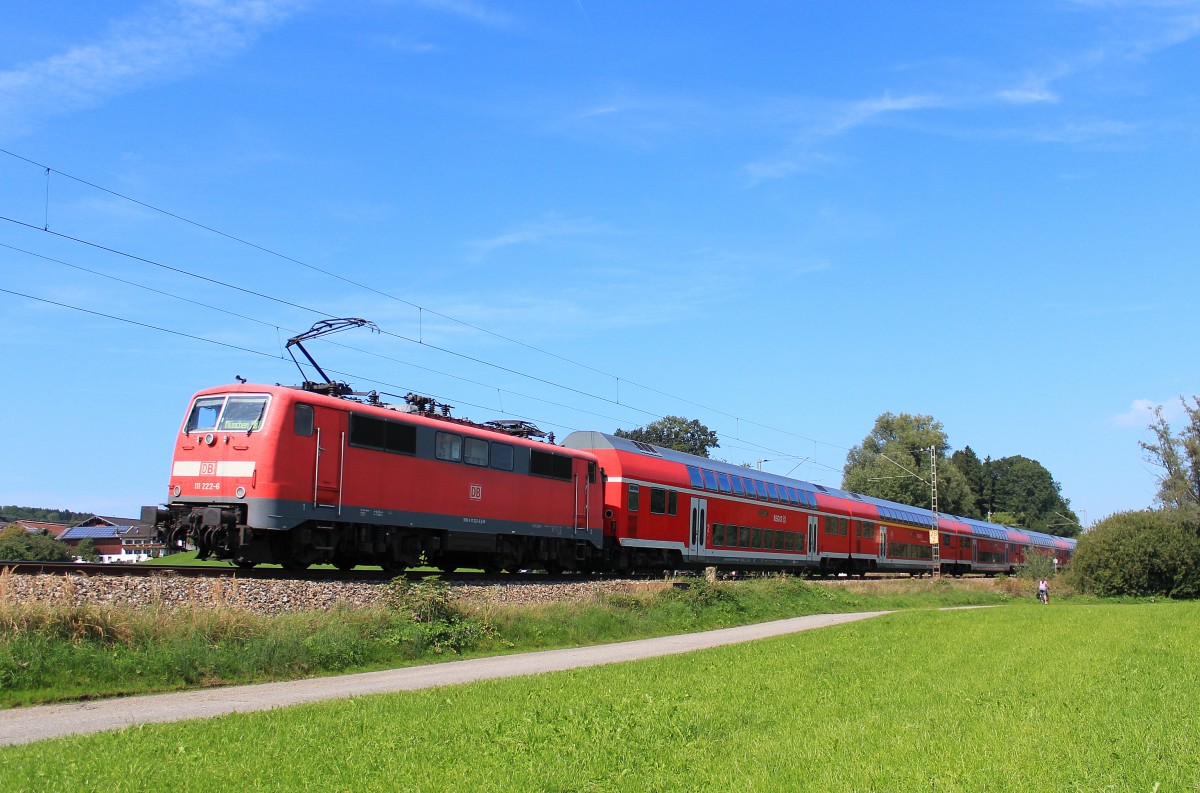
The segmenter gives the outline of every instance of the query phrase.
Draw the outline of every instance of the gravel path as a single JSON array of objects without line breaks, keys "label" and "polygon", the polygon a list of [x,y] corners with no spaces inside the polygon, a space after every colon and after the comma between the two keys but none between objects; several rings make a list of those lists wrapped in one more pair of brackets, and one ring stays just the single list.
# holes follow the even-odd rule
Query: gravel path
[{"label": "gravel path", "polygon": [[0,746],[26,743],[63,736],[123,728],[144,723],[167,722],[262,710],[324,700],[450,685],[475,681],[544,673],[676,654],[840,624],[890,613],[888,611],[808,616],[713,631],[595,646],[477,659],[342,676],[68,704],[14,709],[0,711]]}]

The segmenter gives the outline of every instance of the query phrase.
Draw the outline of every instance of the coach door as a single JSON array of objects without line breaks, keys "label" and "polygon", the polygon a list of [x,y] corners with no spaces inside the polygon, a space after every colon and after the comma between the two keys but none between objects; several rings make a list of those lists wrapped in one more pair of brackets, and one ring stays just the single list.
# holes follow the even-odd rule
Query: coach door
[{"label": "coach door", "polygon": [[344,476],[344,455],[346,443],[346,431],[344,420],[347,414],[326,408],[314,406],[314,433],[315,452],[313,494],[314,505],[320,507],[335,508],[340,515],[342,503],[342,488]]},{"label": "coach door", "polygon": [[887,526],[880,524],[878,528],[878,557],[881,561],[886,557],[887,539]]},{"label": "coach door", "polygon": [[819,559],[818,540],[818,517],[813,514],[808,517],[808,529],[807,560],[815,562]]},{"label": "coach door", "polygon": [[691,516],[689,542],[689,555],[697,559],[703,551],[707,526],[707,499],[699,498],[691,498]]}]

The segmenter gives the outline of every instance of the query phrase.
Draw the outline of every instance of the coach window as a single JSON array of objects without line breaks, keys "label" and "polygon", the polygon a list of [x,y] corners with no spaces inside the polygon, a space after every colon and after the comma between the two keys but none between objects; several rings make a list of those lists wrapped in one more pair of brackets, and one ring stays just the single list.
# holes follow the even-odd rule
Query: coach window
[{"label": "coach window", "polygon": [[754,483],[758,497],[762,500],[768,500],[768,493],[765,484],[758,480],[754,480]]},{"label": "coach window", "polygon": [[715,546],[723,546],[725,537],[725,528],[724,524],[716,523],[712,523],[712,544]]},{"label": "coach window", "polygon": [[462,458],[462,437],[456,434],[441,432],[437,432],[435,436],[435,455],[437,459],[456,462],[460,462]]},{"label": "coach window", "polygon": [[294,413],[294,427],[296,435],[307,437],[311,437],[314,432],[314,411],[311,405],[296,403]]},{"label": "coach window", "polygon": [[747,548],[751,546],[751,527],[741,526],[739,530],[739,540],[738,545],[743,548]]},{"label": "coach window", "polygon": [[491,467],[498,470],[513,471],[514,447],[510,445],[501,443],[493,443],[491,447]]},{"label": "coach window", "polygon": [[743,496],[745,491],[740,477],[735,475],[730,477],[733,493],[738,496]]},{"label": "coach window", "polygon": [[762,548],[762,540],[763,530],[757,526],[752,529],[752,538],[751,545],[753,548],[760,549]]},{"label": "coach window", "polygon": [[196,400],[190,413],[184,429],[185,434],[193,432],[214,429],[222,406],[224,402],[224,397],[204,397]]},{"label": "coach window", "polygon": [[671,489],[668,494],[668,513],[671,517],[677,515],[678,492]]},{"label": "coach window", "polygon": [[467,464],[484,467],[488,466],[489,461],[488,444],[486,440],[468,437],[464,439],[463,459]]},{"label": "coach window", "polygon": [[770,550],[774,548],[774,531],[770,529],[764,530],[763,544],[763,548]]},{"label": "coach window", "polygon": [[715,492],[719,490],[715,474],[713,471],[706,469],[701,469],[703,475],[705,487],[707,489]]},{"label": "coach window", "polygon": [[704,485],[700,471],[697,467],[691,466],[687,466],[691,486],[698,489],[703,489]]},{"label": "coach window", "polygon": [[717,475],[721,492],[728,494],[732,492],[732,488],[728,474],[718,472]]},{"label": "coach window", "polygon": [[777,502],[780,500],[778,491],[776,485],[768,482],[766,484],[768,491],[769,499],[773,502]]},{"label": "coach window", "polygon": [[795,532],[785,532],[783,535],[783,550],[788,551],[793,551],[795,543]]},{"label": "coach window", "polygon": [[657,514],[661,515],[666,513],[667,503],[667,491],[662,488],[652,488],[650,496],[650,510],[651,514]]},{"label": "coach window", "polygon": [[637,512],[639,508],[640,496],[640,486],[636,484],[628,484],[628,512]]},{"label": "coach window", "polygon": [[775,532],[775,541],[774,548],[777,550],[785,550],[785,546],[789,544],[791,533],[780,530]]}]

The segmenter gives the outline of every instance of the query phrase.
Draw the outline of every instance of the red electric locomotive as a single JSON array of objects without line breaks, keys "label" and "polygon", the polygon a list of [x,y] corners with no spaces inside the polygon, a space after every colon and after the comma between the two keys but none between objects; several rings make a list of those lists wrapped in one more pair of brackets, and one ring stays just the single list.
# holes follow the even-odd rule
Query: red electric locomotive
[{"label": "red electric locomotive", "polygon": [[532,565],[553,570],[593,569],[602,547],[602,500],[596,457],[404,405],[400,410],[287,387],[238,384],[198,392],[178,433],[165,507],[143,507],[143,522],[156,523],[170,547],[182,549],[190,540],[204,557],[226,558],[244,566],[273,561],[295,570],[326,561],[346,570],[358,564],[376,564],[396,570],[424,563],[450,569],[464,565],[498,571]]}]

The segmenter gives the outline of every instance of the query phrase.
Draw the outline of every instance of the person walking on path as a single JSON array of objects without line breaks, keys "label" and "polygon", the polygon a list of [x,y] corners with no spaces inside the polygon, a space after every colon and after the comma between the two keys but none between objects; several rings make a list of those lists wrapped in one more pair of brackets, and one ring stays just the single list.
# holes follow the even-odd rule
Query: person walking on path
[{"label": "person walking on path", "polygon": [[1044,605],[1048,605],[1048,583],[1047,579],[1043,578],[1039,581],[1038,588],[1038,600]]}]

